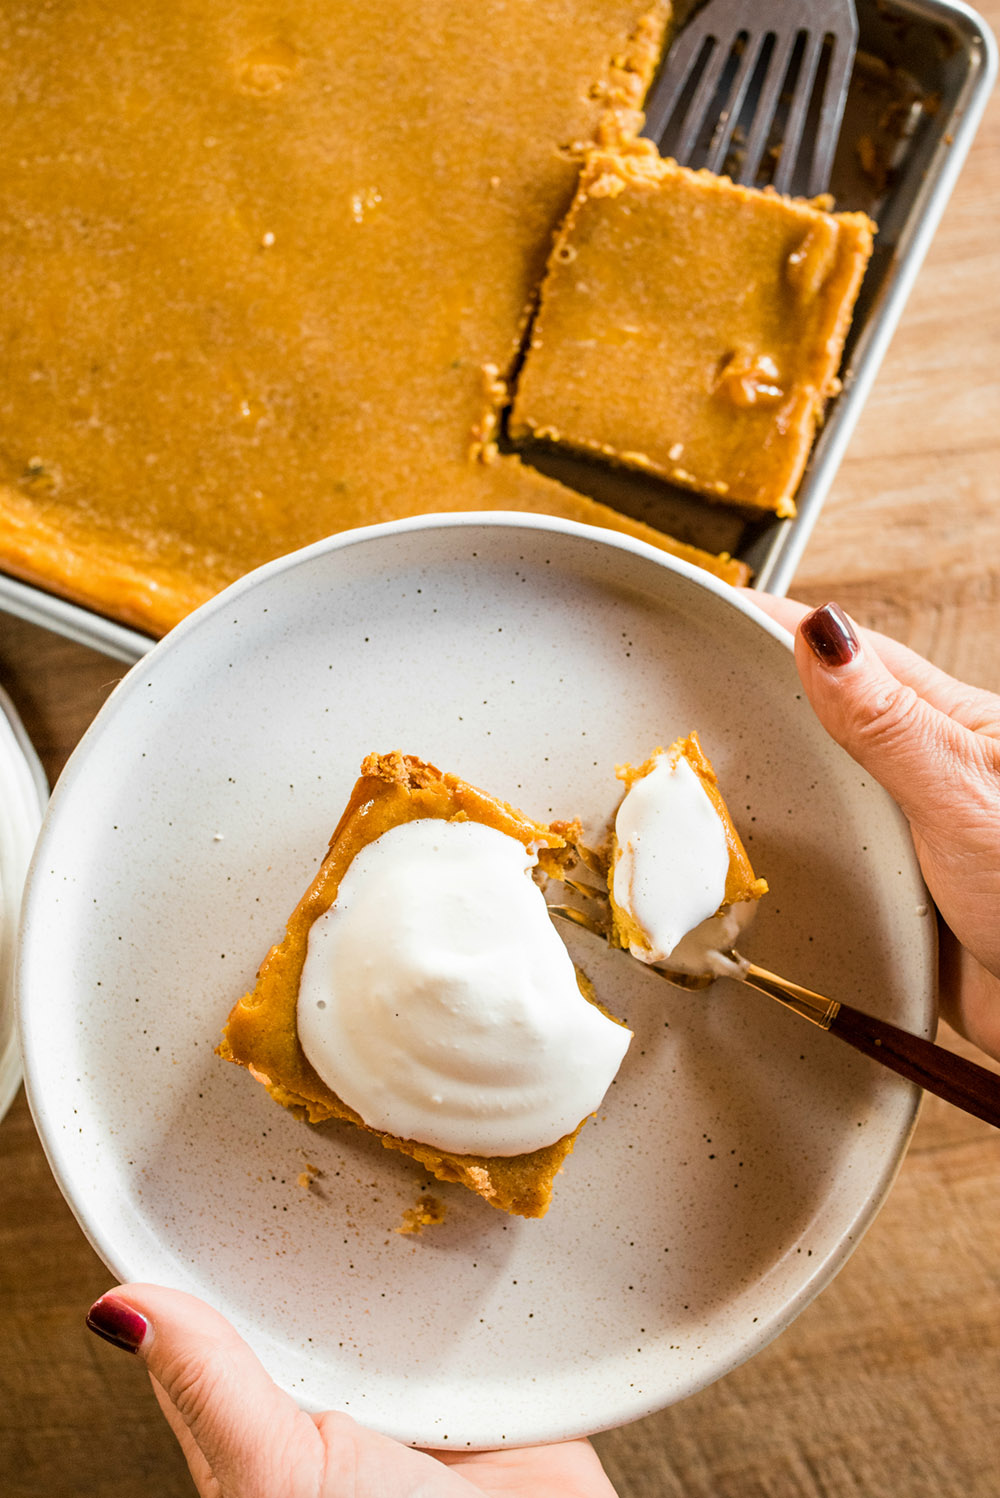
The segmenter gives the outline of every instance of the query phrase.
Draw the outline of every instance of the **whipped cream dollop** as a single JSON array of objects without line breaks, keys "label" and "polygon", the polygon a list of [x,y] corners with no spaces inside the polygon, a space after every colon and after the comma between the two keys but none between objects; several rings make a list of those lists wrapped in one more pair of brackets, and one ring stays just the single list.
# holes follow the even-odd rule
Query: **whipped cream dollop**
[{"label": "whipped cream dollop", "polygon": [[570,955],[551,923],[542,894],[530,875],[536,860],[515,838],[477,822],[425,818],[395,826],[357,853],[342,881],[334,905],[312,925],[298,999],[298,1032],[305,1055],[324,1082],[373,1128],[459,1154],[510,1156],[548,1146],[572,1131],[598,1107],[628,1048],[632,1033],[606,1016],[582,995]]},{"label": "whipped cream dollop", "polygon": [[[684,756],[657,755],[652,770],[634,781],[619,806],[615,822],[616,854],[612,875],[612,891],[615,903],[641,932],[646,944],[633,939],[628,946],[633,956],[651,964],[673,958],[683,938],[693,935],[685,955],[688,962],[697,962],[709,935],[716,930],[724,941],[725,933],[720,925],[701,930],[703,922],[712,922],[724,901],[730,857],[724,825],[700,778]],[[706,971],[705,961],[685,971]]]}]

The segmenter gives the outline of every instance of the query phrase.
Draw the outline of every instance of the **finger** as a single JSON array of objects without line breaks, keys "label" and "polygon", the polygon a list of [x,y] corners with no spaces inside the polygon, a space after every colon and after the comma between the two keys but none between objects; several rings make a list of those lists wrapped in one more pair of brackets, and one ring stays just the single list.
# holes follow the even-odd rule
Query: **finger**
[{"label": "finger", "polygon": [[[530,1485],[523,1489],[502,1483],[495,1489],[486,1484],[471,1483],[459,1472],[451,1471],[440,1452],[432,1453],[404,1446],[391,1437],[366,1429],[341,1412],[327,1411],[314,1418],[326,1449],[325,1484],[321,1491],[330,1498],[368,1498],[463,1498],[478,1498],[495,1492],[509,1498],[522,1491],[534,1498],[542,1498],[547,1491]],[[574,1498],[573,1494],[558,1489],[558,1498]]]},{"label": "finger", "polygon": [[562,1443],[508,1450],[468,1453],[434,1453],[438,1459],[467,1475],[476,1490],[488,1494],[529,1494],[534,1498],[615,1498],[615,1492],[591,1443],[583,1438]]},{"label": "finger", "polygon": [[211,1470],[204,1456],[197,1445],[192,1434],[166,1393],[150,1373],[149,1380],[155,1397],[162,1413],[180,1447],[199,1494],[205,1494],[213,1491]]},{"label": "finger", "polygon": [[984,771],[994,752],[1000,763],[1000,746],[975,734],[923,698],[913,685],[896,676],[869,641],[836,605],[827,605],[804,616],[795,639],[795,655],[803,686],[820,721],[834,739],[883,785],[914,825],[933,836],[937,821],[951,817],[950,807],[962,797],[978,810],[984,791]]},{"label": "finger", "polygon": [[175,1415],[170,1424],[186,1429],[189,1439],[180,1439],[196,1482],[203,1486],[206,1473],[192,1457],[192,1442],[223,1493],[238,1493],[241,1498],[265,1498],[294,1488],[292,1466],[315,1464],[315,1473],[302,1473],[316,1488],[322,1465],[321,1442],[314,1422],[274,1383],[248,1345],[219,1313],[188,1294],[149,1285],[125,1285],[100,1299],[88,1314],[88,1325],[105,1338],[139,1354]]},{"label": "finger", "polygon": [[977,960],[948,927],[942,924],[940,931],[940,999],[942,1015],[956,1030],[989,1056],[1000,1061],[1000,980]]},{"label": "finger", "polygon": [[[951,676],[905,645],[877,631],[859,630],[898,680],[912,687],[933,706],[944,712],[974,732],[984,732],[1000,738],[1000,696],[969,685]],[[812,612],[811,607],[791,599],[774,597],[752,589],[742,589],[743,596],[793,635],[802,620]]]},{"label": "finger", "polygon": [[741,596],[793,635],[802,617],[809,612],[808,606],[791,599],[767,594],[756,589],[745,587],[739,589]]}]

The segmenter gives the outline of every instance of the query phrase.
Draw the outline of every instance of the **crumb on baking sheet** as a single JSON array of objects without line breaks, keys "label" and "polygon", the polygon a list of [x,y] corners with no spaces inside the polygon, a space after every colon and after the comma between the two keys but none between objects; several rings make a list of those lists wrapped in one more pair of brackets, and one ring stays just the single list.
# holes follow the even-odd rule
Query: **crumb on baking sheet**
[{"label": "crumb on baking sheet", "polygon": [[436,1197],[428,1195],[414,1206],[404,1210],[402,1223],[394,1230],[401,1235],[420,1235],[425,1227],[437,1225],[444,1221],[446,1214],[446,1205]]}]

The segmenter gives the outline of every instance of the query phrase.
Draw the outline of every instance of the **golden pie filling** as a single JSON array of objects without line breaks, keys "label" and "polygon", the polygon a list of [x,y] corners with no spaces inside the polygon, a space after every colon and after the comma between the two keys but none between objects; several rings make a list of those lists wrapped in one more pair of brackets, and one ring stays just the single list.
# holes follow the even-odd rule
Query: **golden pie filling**
[{"label": "golden pie filling", "polygon": [[746,567],[679,544],[497,452],[498,421],[553,233],[572,197],[581,151],[610,115],[630,129],[662,47],[668,5],[651,0],[538,0],[511,8],[432,0],[417,9],[302,0],[279,13],[248,2],[116,7],[112,19],[99,0],[70,0],[54,8],[13,0],[3,10],[10,62],[1,70],[0,297],[0,567],[156,634],[222,587],[263,562],[343,529],[427,512],[515,510],[549,514],[626,531],[740,581]]},{"label": "golden pie filling", "polygon": [[625,140],[616,148],[590,152],[571,208],[555,241],[512,411],[511,434],[574,447],[651,473],[715,499],[788,515],[827,401],[838,388],[837,374],[856,297],[871,252],[874,224],[862,213],[830,213],[820,204],[785,198],[659,158],[646,140]]},{"label": "golden pie filling", "polygon": [[229,1017],[219,1054],[248,1068],[276,1100],[317,1123],[336,1118],[370,1131],[387,1147],[410,1155],[440,1179],[459,1182],[503,1211],[529,1217],[545,1213],[557,1175],[587,1117],[597,1109],[627,1050],[630,1032],[596,1005],[549,918],[543,895],[530,876],[538,860],[556,868],[580,830],[574,825],[537,823],[507,805],[409,755],[369,756],[318,873],[290,918],[283,941],[266,955],[254,989],[238,1002]]},{"label": "golden pie filling", "polygon": [[1,71],[0,347],[0,567],[155,634],[258,564],[344,529],[426,513],[512,510],[558,516],[632,534],[738,584],[750,576],[745,563],[687,545],[528,467],[502,438],[523,343],[543,280],[542,301],[508,428],[515,441],[534,435],[651,472],[714,498],[786,515],[830,392],[872,234],[868,221],[681,172],[638,140],[642,101],[666,43],[669,0],[537,0],[512,7],[429,0],[418,11],[306,0],[273,15],[248,2],[117,8],[112,23],[99,0],[69,0],[56,8],[12,0],[3,13],[12,62]]}]

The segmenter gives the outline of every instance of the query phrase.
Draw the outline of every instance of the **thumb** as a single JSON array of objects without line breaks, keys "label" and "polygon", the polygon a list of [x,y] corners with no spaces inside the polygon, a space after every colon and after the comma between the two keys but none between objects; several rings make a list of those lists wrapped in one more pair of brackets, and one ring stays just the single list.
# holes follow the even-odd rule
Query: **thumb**
[{"label": "thumb", "polygon": [[891,794],[918,833],[934,834],[935,824],[947,809],[941,788],[953,789],[964,769],[974,774],[974,734],[924,699],[910,684],[899,680],[888,668],[871,645],[837,604],[826,604],[803,617],[794,642],[796,661],[802,682],[815,713],[829,734]]},{"label": "thumb", "polygon": [[321,1467],[321,1442],[314,1422],[272,1380],[254,1353],[222,1315],[191,1295],[151,1285],[129,1283],[100,1298],[88,1312],[87,1325],[105,1339],[141,1357],[153,1379],[158,1398],[184,1452],[199,1491],[262,1498],[294,1490],[294,1479],[315,1463],[315,1473],[301,1491],[317,1489]]}]

